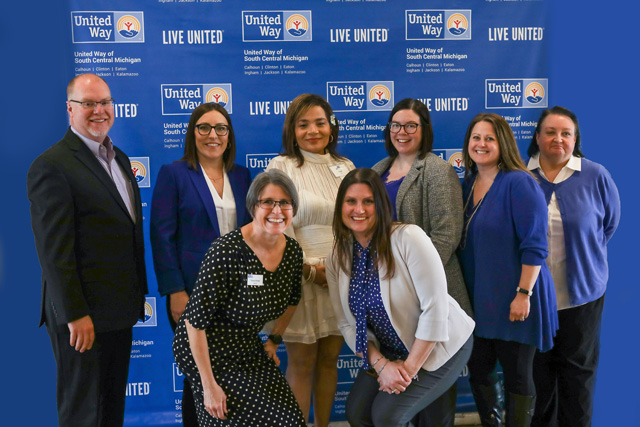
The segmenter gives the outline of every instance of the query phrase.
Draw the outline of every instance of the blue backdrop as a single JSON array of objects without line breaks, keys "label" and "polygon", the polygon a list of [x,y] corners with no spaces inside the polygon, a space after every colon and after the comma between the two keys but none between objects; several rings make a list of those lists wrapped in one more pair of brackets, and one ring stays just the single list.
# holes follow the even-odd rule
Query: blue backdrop
[{"label": "blue backdrop", "polygon": [[[143,202],[149,203],[155,174],[160,165],[181,157],[181,131],[192,105],[212,98],[227,103],[240,143],[238,159],[257,172],[280,147],[280,134],[286,103],[301,92],[317,92],[329,98],[341,123],[340,150],[359,166],[369,166],[383,156],[381,129],[394,102],[408,96],[424,99],[433,111],[435,145],[448,158],[460,146],[467,123],[477,112],[489,109],[511,118],[522,149],[526,146],[542,104],[568,106],[580,117],[585,155],[609,168],[620,189],[624,210],[622,225],[610,245],[611,275],[603,326],[603,345],[596,397],[594,425],[640,425],[637,407],[634,333],[630,323],[638,290],[630,265],[638,228],[628,218],[635,202],[629,168],[622,166],[630,145],[633,101],[637,93],[627,61],[626,41],[638,37],[629,28],[613,24],[620,11],[612,9],[587,10],[542,2],[432,2],[426,10],[414,11],[411,2],[305,2],[270,1],[268,14],[261,2],[187,4],[160,2],[137,6],[132,1],[76,2],[66,5],[17,5],[17,10],[3,14],[0,36],[5,59],[2,65],[6,96],[1,104],[3,129],[1,176],[8,193],[2,214],[0,290],[9,322],[1,360],[6,373],[3,379],[1,425],[55,425],[55,366],[45,330],[38,330],[40,273],[33,245],[24,183],[27,167],[38,154],[62,136],[67,122],[64,104],[66,82],[85,67],[104,75],[118,104],[113,138],[135,160],[143,189]],[[163,302],[155,292],[155,281],[150,273],[150,326],[135,328],[126,425],[161,425],[175,423],[180,394],[174,392],[174,375]],[[347,377],[352,364],[347,356],[341,362]],[[287,19],[291,17],[299,24],[288,33]],[[459,12],[463,19],[448,25],[448,18]],[[98,16],[86,16],[86,10],[103,12]],[[515,35],[542,40],[513,40]],[[455,29],[466,20],[467,30]],[[111,37],[104,43],[93,38]],[[272,35],[282,40],[265,41]]]}]

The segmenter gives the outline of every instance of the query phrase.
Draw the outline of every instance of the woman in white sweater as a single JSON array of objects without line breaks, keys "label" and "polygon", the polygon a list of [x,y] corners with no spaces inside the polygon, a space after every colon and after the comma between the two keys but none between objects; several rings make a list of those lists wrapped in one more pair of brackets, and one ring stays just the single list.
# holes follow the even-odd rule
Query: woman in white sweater
[{"label": "woman in white sweater", "polygon": [[474,322],[447,293],[446,276],[438,253],[425,232],[416,225],[392,223],[391,205],[380,177],[372,169],[353,170],[344,178],[338,191],[333,221],[334,249],[327,259],[326,272],[331,298],[341,332],[350,348],[364,360],[347,401],[346,412],[349,424],[361,426],[401,426],[446,391],[457,379],[471,353]]}]

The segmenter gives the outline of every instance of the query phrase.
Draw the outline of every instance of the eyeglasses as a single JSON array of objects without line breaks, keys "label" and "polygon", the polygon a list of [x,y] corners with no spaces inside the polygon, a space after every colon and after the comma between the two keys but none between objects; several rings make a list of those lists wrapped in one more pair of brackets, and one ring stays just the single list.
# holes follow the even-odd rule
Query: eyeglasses
[{"label": "eyeglasses", "polygon": [[292,210],[293,206],[291,202],[287,200],[277,200],[268,199],[264,200],[258,200],[258,205],[262,208],[271,210],[275,208],[275,206],[280,206],[281,211]]},{"label": "eyeglasses", "polygon": [[95,101],[86,101],[68,100],[68,102],[71,102],[80,104],[83,108],[88,109],[95,109],[98,104],[100,104],[101,105],[103,109],[110,107],[112,107],[115,100],[113,99],[107,99],[109,100]]},{"label": "eyeglasses", "polygon": [[201,136],[206,136],[210,135],[212,129],[216,130],[215,131],[216,135],[223,136],[227,135],[229,130],[229,126],[221,124],[217,124],[213,126],[207,123],[203,123],[201,124],[195,125],[195,127]]},{"label": "eyeglasses", "polygon": [[399,123],[395,122],[391,122],[388,124],[390,132],[394,133],[398,133],[403,127],[407,134],[412,134],[416,133],[419,126],[421,126],[420,124],[414,123],[407,123],[403,125]]}]

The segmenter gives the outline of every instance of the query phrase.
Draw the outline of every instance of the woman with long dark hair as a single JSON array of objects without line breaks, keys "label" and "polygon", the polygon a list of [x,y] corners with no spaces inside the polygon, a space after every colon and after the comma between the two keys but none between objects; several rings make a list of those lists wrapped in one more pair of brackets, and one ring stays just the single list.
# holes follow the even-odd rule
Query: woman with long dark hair
[{"label": "woman with long dark hair", "polygon": [[350,172],[344,179],[338,191],[333,222],[335,241],[334,248],[327,260],[327,279],[339,326],[347,344],[362,360],[363,364],[347,400],[346,412],[349,423],[355,426],[403,426],[444,392],[456,381],[469,357],[472,347],[474,322],[447,292],[446,276],[439,254],[425,232],[417,225],[393,223],[390,202],[381,178],[373,170],[362,168]]}]

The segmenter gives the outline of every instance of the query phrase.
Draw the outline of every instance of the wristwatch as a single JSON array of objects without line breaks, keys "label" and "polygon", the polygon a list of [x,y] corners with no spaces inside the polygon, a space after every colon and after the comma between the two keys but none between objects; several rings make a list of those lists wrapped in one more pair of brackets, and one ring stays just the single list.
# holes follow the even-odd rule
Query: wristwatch
[{"label": "wristwatch", "polygon": [[519,287],[517,287],[516,291],[519,293],[525,294],[529,296],[532,296],[533,294],[533,292],[529,290],[524,289]]},{"label": "wristwatch", "polygon": [[274,344],[278,345],[282,343],[283,339],[281,335],[277,334],[270,334],[272,335],[268,335],[268,339],[270,339]]}]

